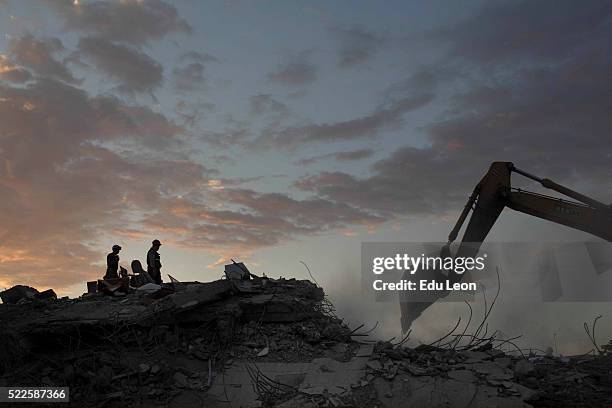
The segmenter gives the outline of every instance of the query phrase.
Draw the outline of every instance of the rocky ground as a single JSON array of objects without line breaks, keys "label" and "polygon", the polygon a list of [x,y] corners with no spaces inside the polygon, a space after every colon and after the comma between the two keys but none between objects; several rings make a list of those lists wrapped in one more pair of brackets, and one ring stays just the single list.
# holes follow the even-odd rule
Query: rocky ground
[{"label": "rocky ground", "polygon": [[207,283],[175,283],[153,291],[137,290],[127,295],[115,296],[95,294],[76,299],[29,299],[14,305],[0,305],[0,386],[70,386],[71,402],[62,406],[87,407],[343,407],[612,407],[612,357],[603,355],[569,358],[523,355],[506,344],[483,340],[469,342],[449,341],[411,348],[405,346],[405,339],[386,342],[369,342],[362,329],[352,330],[336,317],[321,288],[308,281],[257,279],[246,281],[223,280]]}]

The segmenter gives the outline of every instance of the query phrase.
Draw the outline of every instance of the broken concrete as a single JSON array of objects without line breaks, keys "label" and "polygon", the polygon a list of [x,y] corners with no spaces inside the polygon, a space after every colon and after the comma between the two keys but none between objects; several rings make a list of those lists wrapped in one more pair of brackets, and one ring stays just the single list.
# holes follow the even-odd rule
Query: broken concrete
[{"label": "broken concrete", "polygon": [[4,304],[17,304],[37,300],[48,301],[57,299],[57,296],[53,289],[48,289],[44,291],[40,292],[36,289],[25,285],[17,285],[0,293],[0,298]]},{"label": "broken concrete", "polygon": [[[287,386],[305,394],[318,395],[326,393],[333,394],[341,394],[350,390],[353,385],[357,385],[364,376],[367,357],[356,357],[345,364],[328,358],[316,358],[312,362],[298,363],[251,363],[260,375],[265,376],[280,384]],[[259,396],[252,387],[253,377],[249,371],[249,363],[244,363],[234,363],[214,384],[209,390],[209,394],[220,404],[224,403],[234,407],[246,407]]]},{"label": "broken concrete", "polygon": [[78,299],[38,300],[32,295],[30,300],[0,306],[0,386],[28,383],[71,387],[71,407],[144,407],[339,407],[528,407],[612,406],[612,384],[603,373],[611,372],[612,356],[569,358],[546,356],[518,357],[488,345],[458,349],[423,345],[413,349],[388,342],[359,344],[349,328],[336,317],[321,288],[308,281],[256,278],[246,280],[223,280],[207,283],[183,282],[146,286],[122,296],[106,296],[100,293],[87,294]]},{"label": "broken concrete", "polygon": [[16,285],[11,288],[4,291],[0,292],[0,298],[4,304],[17,304],[19,301],[33,299],[39,292],[34,288],[28,286],[22,285]]}]

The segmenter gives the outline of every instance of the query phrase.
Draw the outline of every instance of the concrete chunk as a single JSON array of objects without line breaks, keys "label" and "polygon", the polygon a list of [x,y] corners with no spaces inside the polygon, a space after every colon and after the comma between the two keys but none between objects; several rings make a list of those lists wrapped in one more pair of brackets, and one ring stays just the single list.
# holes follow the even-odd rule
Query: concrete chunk
[{"label": "concrete chunk", "polygon": [[16,285],[0,293],[0,297],[5,304],[17,304],[20,300],[25,299],[31,299],[35,297],[39,292],[34,288],[28,286],[22,285]]},{"label": "concrete chunk", "polygon": [[200,305],[217,301],[229,295],[232,289],[232,283],[228,280],[219,280],[213,282],[189,285],[185,291],[173,294],[167,297],[173,304],[175,306],[180,309],[188,309]]}]

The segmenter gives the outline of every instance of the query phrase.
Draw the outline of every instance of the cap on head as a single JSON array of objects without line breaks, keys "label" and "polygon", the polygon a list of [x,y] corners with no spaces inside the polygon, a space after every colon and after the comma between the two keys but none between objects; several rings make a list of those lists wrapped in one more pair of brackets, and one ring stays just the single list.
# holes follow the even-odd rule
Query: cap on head
[{"label": "cap on head", "polygon": [[113,244],[112,250],[120,250],[122,249],[121,246],[115,244],[114,246]]},{"label": "cap on head", "polygon": [[160,241],[157,239],[156,239],[152,241],[152,245],[155,246],[160,246],[162,245]]}]

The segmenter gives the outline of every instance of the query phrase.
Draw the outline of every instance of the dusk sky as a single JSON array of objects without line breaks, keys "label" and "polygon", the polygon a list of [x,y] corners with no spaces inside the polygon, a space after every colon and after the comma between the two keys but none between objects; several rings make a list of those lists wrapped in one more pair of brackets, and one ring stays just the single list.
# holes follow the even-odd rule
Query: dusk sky
[{"label": "dusk sky", "polygon": [[[143,258],[153,238],[161,239],[163,271],[183,280],[210,280],[219,277],[228,258],[244,261],[256,275],[307,277],[300,260],[308,264],[319,282],[331,292],[351,287],[359,297],[359,249],[362,241],[444,241],[466,199],[492,161],[513,161],[518,167],[569,186],[605,202],[612,202],[612,2],[540,1],[536,2],[476,1],[363,2],[359,1],[86,1],[0,1],[0,288],[22,283],[78,297],[85,289],[85,282],[104,275],[106,254],[115,242],[123,247],[121,265]],[[507,211],[493,230],[490,240],[583,239],[589,235]]]}]

